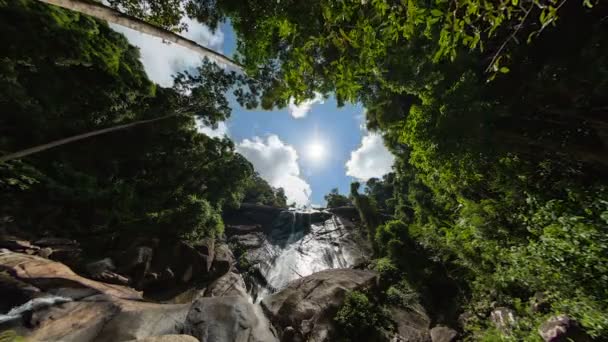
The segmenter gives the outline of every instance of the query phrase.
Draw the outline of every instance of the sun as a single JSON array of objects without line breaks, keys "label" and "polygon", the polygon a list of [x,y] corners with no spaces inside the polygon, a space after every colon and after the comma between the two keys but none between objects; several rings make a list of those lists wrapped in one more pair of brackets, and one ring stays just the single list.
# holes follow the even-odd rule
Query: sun
[{"label": "sun", "polygon": [[325,158],[326,154],[326,148],[324,144],[322,142],[318,141],[312,141],[307,147],[306,153],[308,158],[315,162],[319,162],[323,160]]}]

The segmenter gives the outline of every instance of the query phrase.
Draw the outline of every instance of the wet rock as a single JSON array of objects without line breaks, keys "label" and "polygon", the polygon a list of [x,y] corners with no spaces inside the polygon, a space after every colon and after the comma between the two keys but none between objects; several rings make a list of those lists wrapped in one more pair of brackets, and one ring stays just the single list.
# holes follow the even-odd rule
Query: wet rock
[{"label": "wet rock", "polygon": [[5,313],[14,307],[21,305],[27,302],[37,296],[42,292],[37,288],[29,284],[12,277],[7,272],[2,272],[0,275],[0,299],[0,313]]},{"label": "wet rock", "polygon": [[410,308],[406,309],[394,307],[390,307],[391,318],[396,324],[398,337],[394,340],[414,342],[431,342],[431,337],[429,334],[430,322],[432,322],[421,305],[412,305]]},{"label": "wet rock", "polygon": [[516,318],[515,313],[512,309],[505,307],[496,307],[491,313],[490,317],[493,322],[498,329],[504,332],[508,332],[512,326],[516,323]]},{"label": "wet rock", "polygon": [[376,286],[378,277],[376,272],[350,269],[334,269],[319,272],[292,282],[284,289],[263,299],[261,304],[275,326],[279,327],[283,330],[288,327],[295,329],[297,335],[303,336],[304,340],[315,341],[325,341],[333,330],[333,317],[343,302],[347,293],[351,291],[369,289]]},{"label": "wet rock", "polygon": [[444,326],[436,326],[430,330],[431,341],[434,342],[451,342],[456,341],[458,334],[455,330],[452,329]]},{"label": "wet rock", "polygon": [[235,296],[239,297],[248,298],[248,296],[245,283],[241,275],[234,272],[229,272],[214,281],[209,285],[205,291],[205,297],[218,297]]},{"label": "wet rock", "polygon": [[273,342],[278,341],[268,321],[262,312],[259,306],[251,303],[245,298],[239,297],[207,297],[199,298],[192,306],[187,317],[184,329],[184,333],[195,337],[202,341],[209,342],[227,342],[236,341],[259,342]]},{"label": "wet rock", "polygon": [[578,342],[591,341],[590,337],[583,331],[577,322],[566,315],[557,315],[559,316],[554,316],[549,319],[539,327],[538,332],[545,342],[557,342],[576,341]]}]

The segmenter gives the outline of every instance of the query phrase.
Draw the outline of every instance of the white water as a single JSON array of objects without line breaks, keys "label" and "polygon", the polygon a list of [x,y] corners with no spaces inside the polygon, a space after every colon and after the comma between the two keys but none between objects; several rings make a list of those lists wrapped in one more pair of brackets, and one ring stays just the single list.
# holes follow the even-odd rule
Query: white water
[{"label": "white water", "polygon": [[[346,228],[340,218],[333,216],[326,221],[311,225],[307,228],[306,216],[301,216],[301,212],[282,212],[282,216],[290,216],[281,218],[282,223],[280,228],[285,230],[289,229],[289,234],[286,240],[272,241],[270,246],[272,259],[260,266],[260,271],[270,286],[260,289],[257,297],[257,301],[274,291],[282,289],[290,282],[317,272],[329,269],[351,267],[361,261],[361,250],[353,250],[352,246],[358,246],[353,239],[356,234]],[[352,247],[345,249],[344,245]]]},{"label": "white water", "polygon": [[50,296],[44,297],[35,298],[19,306],[12,309],[6,314],[0,314],[0,323],[3,323],[12,320],[20,318],[22,314],[29,311],[36,310],[40,308],[68,302],[72,301],[72,299],[66,297],[56,296]]}]

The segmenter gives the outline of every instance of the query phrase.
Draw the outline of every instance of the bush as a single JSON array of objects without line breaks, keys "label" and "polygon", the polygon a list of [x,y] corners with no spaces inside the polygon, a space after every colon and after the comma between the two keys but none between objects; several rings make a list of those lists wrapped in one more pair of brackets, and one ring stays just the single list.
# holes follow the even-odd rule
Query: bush
[{"label": "bush", "polygon": [[380,341],[385,340],[384,336],[386,331],[391,329],[392,324],[390,320],[389,315],[382,307],[370,300],[366,294],[357,291],[353,291],[348,294],[342,306],[334,318],[337,325],[340,336],[344,341]]}]

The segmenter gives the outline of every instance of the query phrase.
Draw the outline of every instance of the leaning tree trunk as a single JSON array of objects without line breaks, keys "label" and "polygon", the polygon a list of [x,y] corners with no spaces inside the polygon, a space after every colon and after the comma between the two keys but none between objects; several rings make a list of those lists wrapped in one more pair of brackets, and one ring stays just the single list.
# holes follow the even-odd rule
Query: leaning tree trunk
[{"label": "leaning tree trunk", "polygon": [[172,114],[152,119],[136,121],[131,123],[114,126],[77,135],[57,140],[41,145],[36,146],[6,155],[0,157],[0,163],[6,162],[11,160],[18,159],[55,147],[95,136],[126,129],[145,124],[147,124],[163,120],[168,118],[180,116],[181,112]]},{"label": "leaning tree trunk", "polygon": [[189,49],[201,55],[215,60],[240,70],[243,69],[241,65],[224,55],[200,45],[195,42],[163,28],[153,25],[135,17],[129,16],[103,4],[89,0],[39,0],[39,1],[64,8],[81,13],[135,30],[145,34],[155,36],[174,43]]}]

